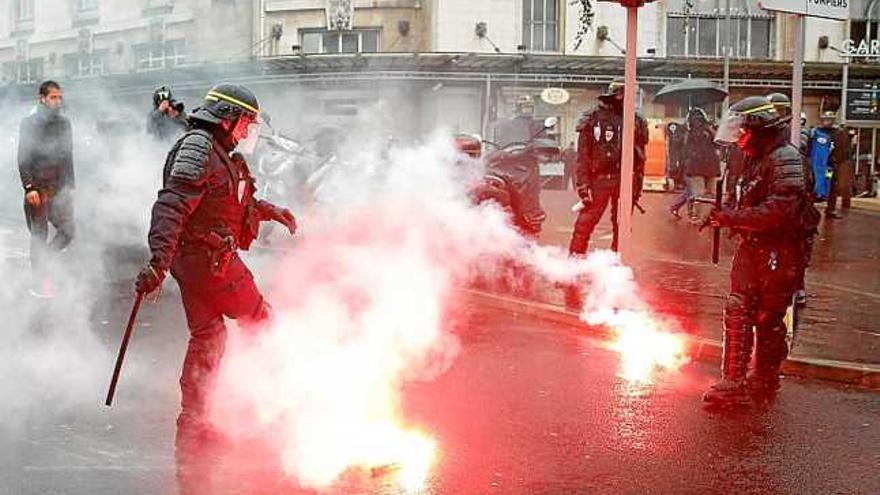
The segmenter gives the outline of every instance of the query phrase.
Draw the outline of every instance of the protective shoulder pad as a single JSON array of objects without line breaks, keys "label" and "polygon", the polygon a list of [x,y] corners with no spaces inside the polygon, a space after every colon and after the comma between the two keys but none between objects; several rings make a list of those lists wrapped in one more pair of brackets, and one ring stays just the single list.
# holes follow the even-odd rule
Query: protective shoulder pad
[{"label": "protective shoulder pad", "polygon": [[768,157],[769,164],[772,168],[773,188],[776,192],[791,193],[803,192],[805,190],[803,170],[802,158],[797,148],[790,144],[786,144],[773,150]]},{"label": "protective shoulder pad", "polygon": [[206,163],[210,154],[212,146],[211,135],[206,131],[198,129],[187,132],[180,140],[174,160],[171,166],[170,177],[192,183],[198,183],[202,181],[206,173]]}]

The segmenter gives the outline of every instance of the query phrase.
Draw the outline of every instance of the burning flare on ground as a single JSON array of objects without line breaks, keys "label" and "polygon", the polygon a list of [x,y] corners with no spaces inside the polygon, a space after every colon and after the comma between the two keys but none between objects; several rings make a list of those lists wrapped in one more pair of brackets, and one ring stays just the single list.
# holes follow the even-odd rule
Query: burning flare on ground
[{"label": "burning flare on ground", "polygon": [[630,382],[651,382],[653,374],[658,370],[675,371],[687,362],[684,339],[681,335],[667,331],[661,322],[647,312],[639,311],[623,311],[615,314],[607,323],[614,334],[610,347],[621,354],[621,377]]},{"label": "burning flare on ground", "polygon": [[601,251],[577,260],[558,247],[541,246],[520,236],[507,222],[505,212],[493,205],[472,206],[455,164],[458,158],[446,137],[413,149],[391,149],[386,158],[359,157],[328,175],[323,210],[300,218],[306,232],[292,251],[270,267],[276,283],[269,296],[276,313],[272,326],[250,344],[230,342],[215,401],[214,422],[229,434],[266,436],[277,446],[284,469],[305,488],[330,489],[349,469],[363,469],[392,478],[403,490],[416,491],[423,488],[441,454],[441,448],[430,435],[405,421],[401,401],[403,384],[432,380],[450,367],[458,352],[458,341],[450,330],[449,316],[457,310],[454,297],[459,287],[477,275],[493,277],[511,260],[550,283],[584,282],[584,319],[611,327],[618,337],[629,376],[641,376],[657,367],[675,367],[681,344],[667,334],[638,297],[632,274],[613,253]]},{"label": "burning flare on ground", "polygon": [[650,383],[657,371],[675,371],[688,362],[684,337],[679,331],[675,322],[659,318],[641,297],[631,269],[621,263],[617,254],[610,251],[596,251],[585,260],[587,267],[587,282],[585,286],[585,303],[580,319],[591,325],[603,325],[611,331],[610,348],[621,354],[621,377],[631,382]]}]

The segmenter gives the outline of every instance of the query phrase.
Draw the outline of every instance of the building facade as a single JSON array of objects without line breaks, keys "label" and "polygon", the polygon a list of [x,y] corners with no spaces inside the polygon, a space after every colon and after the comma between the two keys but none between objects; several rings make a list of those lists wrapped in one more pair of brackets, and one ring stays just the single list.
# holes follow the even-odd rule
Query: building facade
[{"label": "building facade", "polygon": [[9,0],[2,3],[4,11],[0,18],[0,84],[32,84],[47,78],[66,80],[172,69],[176,67],[230,59],[245,59],[250,57],[254,11],[252,3],[230,0]]},{"label": "building facade", "polygon": [[[625,38],[625,10],[616,3],[594,1],[588,29],[583,30],[582,2],[560,0],[7,0],[0,21],[0,93],[11,93],[49,77],[69,82],[116,79],[130,91],[149,91],[149,85],[161,80],[196,94],[217,77],[238,79],[257,86],[269,104],[286,108],[276,120],[307,128],[323,123],[347,125],[381,113],[384,125],[400,127],[399,134],[422,134],[440,126],[454,132],[487,133],[496,120],[509,116],[516,98],[526,93],[536,100],[539,117],[560,117],[560,142],[572,141],[578,119],[609,81],[622,75]],[[777,91],[789,92],[795,35],[792,16],[761,10],[757,0],[659,0],[641,8],[638,46],[641,109],[659,128],[664,121],[682,117],[683,108],[651,104],[651,96],[664,84],[691,76],[721,81],[724,54],[731,56],[731,98]],[[805,112],[812,123],[823,110],[836,110],[855,98],[880,101],[880,68],[875,59],[841,57],[845,40],[880,45],[880,0],[850,0],[851,21],[805,19]],[[878,102],[876,119],[855,122],[867,131],[860,141],[876,148],[880,109]],[[549,87],[565,89],[568,99],[546,102],[540,94]],[[859,92],[844,91],[847,85],[861,87]],[[228,65],[241,62],[231,73]]]}]

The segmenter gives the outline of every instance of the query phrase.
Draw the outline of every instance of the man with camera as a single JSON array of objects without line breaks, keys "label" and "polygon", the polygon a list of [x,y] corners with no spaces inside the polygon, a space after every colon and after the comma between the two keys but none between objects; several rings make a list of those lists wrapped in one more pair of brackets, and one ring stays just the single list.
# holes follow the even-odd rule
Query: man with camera
[{"label": "man with camera", "polygon": [[177,138],[186,130],[187,122],[184,113],[184,104],[174,99],[171,90],[166,86],[162,86],[154,91],[153,96],[153,109],[148,116],[147,125],[147,132],[158,140],[163,141],[171,141]]}]

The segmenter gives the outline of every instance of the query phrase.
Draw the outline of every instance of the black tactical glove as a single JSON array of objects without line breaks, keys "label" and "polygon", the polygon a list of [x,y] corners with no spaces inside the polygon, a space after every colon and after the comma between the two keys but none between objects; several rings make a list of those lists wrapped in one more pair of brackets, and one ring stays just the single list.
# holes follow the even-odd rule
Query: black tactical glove
[{"label": "black tactical glove", "polygon": [[135,287],[138,292],[144,294],[150,294],[160,287],[165,277],[165,273],[151,264],[147,264],[138,274],[135,283]]},{"label": "black tactical glove", "polygon": [[733,217],[733,212],[730,208],[723,207],[721,208],[713,208],[710,212],[706,220],[707,224],[712,227],[717,228],[729,226],[731,224]]},{"label": "black tactical glove", "polygon": [[588,185],[583,185],[577,188],[577,193],[581,200],[585,205],[593,202],[592,194],[590,189]]}]

